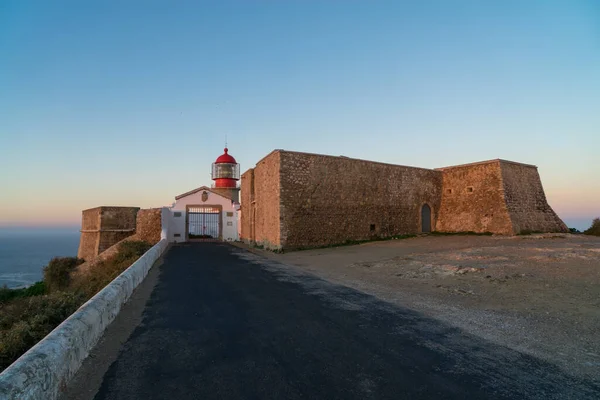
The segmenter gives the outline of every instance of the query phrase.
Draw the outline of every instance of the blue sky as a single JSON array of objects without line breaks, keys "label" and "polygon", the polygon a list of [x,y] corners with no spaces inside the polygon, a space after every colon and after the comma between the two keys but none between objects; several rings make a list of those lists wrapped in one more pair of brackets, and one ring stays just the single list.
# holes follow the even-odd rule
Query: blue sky
[{"label": "blue sky", "polygon": [[275,148],[348,156],[432,168],[496,158],[503,158],[537,165],[550,203],[569,226],[584,228],[600,213],[600,2],[586,1],[302,1],[54,1],[0,0],[0,225],[77,225],[82,209],[102,205],[162,206],[172,203],[174,196],[210,181],[210,165],[221,152],[227,135],[230,149],[244,170]]}]

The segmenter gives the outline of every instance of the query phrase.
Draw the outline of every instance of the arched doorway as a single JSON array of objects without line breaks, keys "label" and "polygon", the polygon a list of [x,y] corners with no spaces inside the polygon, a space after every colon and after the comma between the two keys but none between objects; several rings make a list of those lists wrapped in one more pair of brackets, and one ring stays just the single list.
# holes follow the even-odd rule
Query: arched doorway
[{"label": "arched doorway", "polygon": [[421,212],[421,223],[422,231],[423,233],[427,233],[431,232],[431,209],[429,205],[425,203],[422,207]]}]

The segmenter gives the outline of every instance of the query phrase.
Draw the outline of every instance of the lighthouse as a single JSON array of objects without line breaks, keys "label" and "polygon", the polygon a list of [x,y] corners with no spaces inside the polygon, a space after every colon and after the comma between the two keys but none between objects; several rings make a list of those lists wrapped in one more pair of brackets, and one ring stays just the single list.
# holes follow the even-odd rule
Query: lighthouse
[{"label": "lighthouse", "polygon": [[235,202],[239,204],[239,193],[240,189],[238,186],[238,182],[240,178],[240,167],[235,158],[228,154],[228,148],[225,148],[223,154],[218,157],[212,165],[212,180],[214,181],[213,188],[217,189],[221,192],[228,193],[230,198]]}]

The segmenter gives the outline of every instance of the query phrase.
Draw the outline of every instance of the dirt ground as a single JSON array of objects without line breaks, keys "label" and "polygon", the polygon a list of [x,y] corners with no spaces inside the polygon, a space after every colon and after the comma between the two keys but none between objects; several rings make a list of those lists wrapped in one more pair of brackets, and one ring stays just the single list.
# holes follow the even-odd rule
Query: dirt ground
[{"label": "dirt ground", "polygon": [[295,266],[328,280],[358,289],[395,304],[415,310],[490,341],[552,362],[574,376],[600,382],[600,238],[581,235],[549,234],[513,237],[457,236],[426,236],[409,239],[369,243],[360,245],[277,254],[254,250],[262,255],[286,265]]}]

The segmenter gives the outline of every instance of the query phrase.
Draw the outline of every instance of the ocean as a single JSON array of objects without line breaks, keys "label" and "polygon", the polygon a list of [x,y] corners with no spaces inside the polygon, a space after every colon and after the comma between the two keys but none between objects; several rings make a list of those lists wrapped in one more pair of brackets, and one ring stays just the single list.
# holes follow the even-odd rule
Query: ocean
[{"label": "ocean", "polygon": [[41,280],[43,276],[42,269],[53,257],[76,256],[79,243],[79,227],[70,228],[42,228],[38,229],[30,228],[0,228],[0,287],[5,285],[10,288],[15,288],[27,286]]}]

